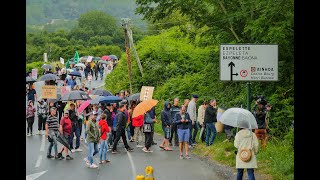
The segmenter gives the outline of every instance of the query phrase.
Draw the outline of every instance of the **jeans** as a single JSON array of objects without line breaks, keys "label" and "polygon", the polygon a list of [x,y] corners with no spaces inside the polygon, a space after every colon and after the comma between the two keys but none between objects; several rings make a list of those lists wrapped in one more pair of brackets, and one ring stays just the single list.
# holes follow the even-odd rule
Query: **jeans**
[{"label": "jeans", "polygon": [[123,128],[119,128],[121,129],[117,129],[116,133],[116,137],[114,142],[112,150],[113,150],[113,151],[117,149],[117,145],[120,139],[120,137],[122,138],[125,148],[128,149],[129,147],[128,143],[127,142],[125,134],[125,129]]},{"label": "jeans", "polygon": [[84,132],[83,130],[84,134],[84,138],[85,140],[87,135],[86,132],[86,124],[84,124]]},{"label": "jeans", "polygon": [[[253,168],[249,168],[247,169],[248,179],[251,180],[255,180],[254,171],[254,169]],[[239,169],[241,168],[237,169],[237,180],[242,180],[243,174],[244,169]]]},{"label": "jeans", "polygon": [[29,133],[29,131],[32,135],[33,130],[34,116],[32,117],[28,117],[27,120],[28,125],[27,129],[27,133]]},{"label": "jeans", "polygon": [[45,130],[45,128],[46,118],[43,118],[42,115],[38,115],[38,130],[40,131],[41,130]]},{"label": "jeans", "polygon": [[169,143],[172,143],[173,136],[174,138],[174,145],[178,145],[179,144],[178,139],[177,128],[177,124],[175,123],[173,123],[171,127],[171,136],[169,140]]},{"label": "jeans", "polygon": [[50,142],[47,153],[47,155],[51,155],[52,147],[53,147],[55,152],[55,156],[57,156],[58,152],[57,147],[57,142],[56,137],[57,137],[59,132],[58,131],[50,130],[49,128],[49,136],[53,139],[52,142]]},{"label": "jeans", "polygon": [[70,148],[73,149],[73,144],[74,132],[76,135],[76,145],[75,149],[78,149],[80,145],[80,130],[79,126],[72,126],[71,136],[70,139],[70,143],[69,141],[70,145]]},{"label": "jeans", "polygon": [[[207,146],[212,145],[216,135],[216,131],[215,124],[213,123],[206,123],[206,139],[205,141]],[[211,138],[209,143],[209,139],[211,135],[212,132],[212,136]]]},{"label": "jeans", "polygon": [[99,157],[100,161],[105,160],[109,159],[107,158],[108,156],[108,152],[107,154],[108,149],[107,140],[104,140],[100,142],[100,144]]},{"label": "jeans", "polygon": [[199,127],[199,123],[197,122],[196,121],[194,125],[193,126],[193,130],[194,128],[193,133],[191,141],[192,139],[192,143],[195,143],[196,142],[195,139],[198,132]]},{"label": "jeans", "polygon": [[142,128],[143,130],[143,126],[139,127],[135,127],[134,134],[136,144],[139,145],[139,132],[142,136],[142,142],[146,141],[145,140],[144,134]]},{"label": "jeans", "polygon": [[88,159],[90,163],[91,166],[93,163],[93,156],[99,152],[98,149],[98,144],[93,142],[89,142],[88,145]]},{"label": "jeans", "polygon": [[150,132],[146,132],[145,135],[145,146],[148,150],[151,146],[152,142],[152,133]]},{"label": "jeans", "polygon": [[127,136],[128,140],[132,139],[131,138],[130,127],[128,125],[126,128]]}]

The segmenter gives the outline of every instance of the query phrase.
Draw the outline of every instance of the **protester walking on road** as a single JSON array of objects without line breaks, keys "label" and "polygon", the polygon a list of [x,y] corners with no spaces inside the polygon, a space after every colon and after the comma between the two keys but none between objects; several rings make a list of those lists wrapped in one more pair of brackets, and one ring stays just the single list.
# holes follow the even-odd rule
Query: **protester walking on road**
[{"label": "protester walking on road", "polygon": [[116,115],[116,119],[117,123],[116,128],[116,137],[113,144],[112,152],[113,154],[118,153],[117,148],[118,143],[121,137],[125,147],[127,151],[133,151],[133,148],[130,147],[127,142],[125,133],[125,129],[127,121],[127,118],[124,112],[126,109],[126,104],[120,104],[118,111]]},{"label": "protester walking on road", "polygon": [[26,115],[28,127],[27,128],[27,136],[32,136],[33,134],[33,125],[35,116],[35,112],[36,110],[34,106],[33,107],[33,103],[32,100],[29,100],[28,103],[28,105],[26,109]]},{"label": "protester walking on road", "polygon": [[[80,146],[80,126],[77,113],[75,109],[75,105],[73,102],[71,105],[70,103],[70,108],[68,112],[69,112],[69,117],[72,123],[71,139],[70,143],[70,147],[72,150],[72,152],[80,152],[83,150],[79,148]],[[73,148],[73,143],[74,133],[76,137],[76,146],[74,150]]]},{"label": "protester walking on road", "polygon": [[[69,117],[69,111],[65,111],[64,113],[64,117],[61,118],[60,122],[60,126],[59,131],[60,129],[60,134],[64,134],[63,135],[69,143],[70,145],[71,137],[72,127],[72,123]],[[62,152],[65,151],[66,156],[66,160],[73,160],[73,156],[72,158],[68,153],[68,148],[64,146],[63,146],[58,154],[58,158],[60,159],[64,159]]]},{"label": "protester walking on road", "polygon": [[[197,112],[196,104],[198,97],[197,93],[192,95],[192,100],[189,102],[187,110],[188,113],[192,122],[190,125],[190,132],[189,143],[189,147],[192,147],[190,146],[195,145],[195,138],[197,134],[198,130],[197,116],[196,112]],[[194,133],[193,131],[194,129]]]},{"label": "protester walking on road", "polygon": [[37,134],[40,135],[40,134],[44,134],[46,121],[47,117],[49,112],[48,111],[46,100],[47,99],[42,99],[39,101],[38,102],[37,112],[38,116],[38,130]]},{"label": "protester walking on road", "polygon": [[151,115],[150,115],[152,110],[152,109],[148,111],[147,111],[144,116],[144,120],[143,131],[145,135],[145,146],[142,150],[145,152],[153,152],[150,148],[152,144],[152,132],[154,132],[154,129],[152,125],[153,124],[157,121],[156,120],[154,117],[153,119]]},{"label": "protester walking on road", "polygon": [[107,151],[108,151],[107,134],[108,133],[110,132],[106,119],[107,116],[105,114],[101,114],[101,120],[99,122],[99,128],[101,133],[100,142],[100,147],[99,154],[100,164],[104,164],[110,162]]},{"label": "protester walking on road", "polygon": [[164,133],[164,138],[160,146],[158,146],[166,151],[172,151],[171,147],[170,149],[169,146],[169,139],[171,135],[171,125],[172,121],[171,114],[171,105],[170,103],[166,101],[164,104],[164,108],[161,113],[162,129]]},{"label": "protester walking on road", "polygon": [[[56,139],[59,134],[59,127],[58,120],[56,116],[56,111],[58,110],[54,107],[53,106],[50,110],[50,114],[46,120],[45,128],[46,130],[46,137],[48,137],[50,144],[48,148],[47,154],[47,158],[51,158],[55,157],[55,159],[58,159],[57,141]],[[51,155],[52,147],[53,147],[55,152],[55,156],[53,156]]]},{"label": "protester walking on road", "polygon": [[172,146],[172,140],[174,136],[174,141],[173,145],[175,146],[179,146],[179,143],[177,131],[177,126],[175,122],[175,118],[174,120],[176,114],[180,112],[181,107],[179,105],[179,98],[175,98],[174,101],[174,102],[171,108],[171,116],[172,120],[171,129],[171,135],[169,141],[169,145]]},{"label": "protester walking on road", "polygon": [[175,118],[178,130],[179,144],[180,155],[180,159],[184,159],[183,152],[183,146],[185,146],[185,149],[186,159],[190,159],[189,152],[189,144],[188,146],[190,132],[189,129],[191,122],[190,116],[189,115],[186,111],[186,107],[184,106],[185,105],[181,106],[180,112],[176,114]]},{"label": "protester walking on road", "polygon": [[[216,135],[216,131],[215,124],[217,121],[216,116],[217,118],[217,108],[216,101],[215,99],[211,99],[210,102],[209,106],[206,108],[205,112],[204,121],[206,129],[206,138],[205,143],[206,141],[206,146],[208,146],[212,145]],[[210,135],[211,137],[210,141],[209,142]],[[211,135],[212,133],[212,137]]]},{"label": "protester walking on road", "polygon": [[34,85],[33,84],[29,84],[29,89],[27,91],[27,95],[28,99],[27,97],[28,102],[30,99],[33,103],[34,105],[34,103],[37,99],[37,94],[35,88],[34,90]]},{"label": "protester walking on road", "polygon": [[93,111],[91,117],[91,118],[88,122],[86,128],[86,132],[87,136],[86,140],[88,144],[88,157],[84,158],[84,162],[85,161],[87,166],[91,168],[98,168],[98,166],[97,165],[93,163],[93,156],[99,152],[98,149],[98,144],[100,139],[100,135],[98,126],[96,122],[97,115],[97,111]]},{"label": "protester walking on road", "polygon": [[[258,140],[256,136],[253,132],[248,129],[242,129],[235,135],[234,146],[238,149],[237,151],[236,160],[237,176],[237,180],[242,180],[244,169],[247,169],[248,178],[249,180],[253,180],[255,179],[254,172],[254,168],[257,168],[257,164],[256,155],[258,152],[258,148],[259,144]],[[240,150],[244,148],[251,149],[252,151],[251,158],[248,162],[244,162],[240,157]],[[239,126],[246,127],[247,125],[244,126],[242,125]]]}]

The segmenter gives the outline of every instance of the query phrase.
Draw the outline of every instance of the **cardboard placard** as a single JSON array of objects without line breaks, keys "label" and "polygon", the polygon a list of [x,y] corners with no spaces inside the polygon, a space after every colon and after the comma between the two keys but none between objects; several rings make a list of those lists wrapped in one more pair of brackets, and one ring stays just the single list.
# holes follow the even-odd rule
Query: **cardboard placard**
[{"label": "cardboard placard", "polygon": [[140,101],[149,100],[147,99],[152,99],[154,88],[155,87],[149,86],[142,86],[140,93]]},{"label": "cardboard placard", "polygon": [[42,85],[41,91],[41,95],[42,99],[57,99],[57,86],[47,85],[43,86]]}]

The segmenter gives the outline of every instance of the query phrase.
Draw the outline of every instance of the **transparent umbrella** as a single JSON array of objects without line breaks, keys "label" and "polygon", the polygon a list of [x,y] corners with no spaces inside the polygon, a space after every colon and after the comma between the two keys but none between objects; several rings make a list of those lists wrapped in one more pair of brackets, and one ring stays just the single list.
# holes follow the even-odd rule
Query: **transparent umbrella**
[{"label": "transparent umbrella", "polygon": [[221,116],[219,121],[224,124],[227,125],[234,127],[252,129],[257,129],[258,127],[257,123],[255,118],[251,112],[245,109],[241,108],[229,108],[231,109],[227,109]]}]

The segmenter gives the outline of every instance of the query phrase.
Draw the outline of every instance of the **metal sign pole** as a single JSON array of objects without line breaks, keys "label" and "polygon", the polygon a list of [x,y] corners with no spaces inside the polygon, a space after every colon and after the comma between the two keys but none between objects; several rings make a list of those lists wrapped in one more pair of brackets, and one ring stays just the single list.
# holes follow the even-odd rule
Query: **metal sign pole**
[{"label": "metal sign pole", "polygon": [[252,83],[248,82],[247,83],[247,104],[248,102],[247,108],[250,112],[251,110],[251,106],[250,108],[251,102],[251,88],[250,84]]}]

